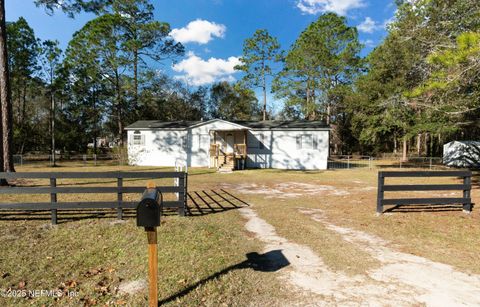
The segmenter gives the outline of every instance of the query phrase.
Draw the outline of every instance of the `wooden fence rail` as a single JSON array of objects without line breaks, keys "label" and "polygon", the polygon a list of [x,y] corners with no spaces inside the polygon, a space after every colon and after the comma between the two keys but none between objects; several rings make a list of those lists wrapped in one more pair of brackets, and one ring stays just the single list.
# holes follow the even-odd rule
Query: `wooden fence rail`
[{"label": "wooden fence rail", "polygon": [[[378,214],[383,213],[383,205],[416,205],[420,204],[439,205],[462,204],[464,212],[471,212],[472,208],[471,197],[471,179],[472,175],[471,171],[407,171],[403,172],[387,171],[378,173],[377,211]],[[416,177],[454,177],[463,179],[463,184],[410,184],[406,185],[402,184],[393,184],[385,185],[385,179],[389,177],[403,177],[407,178]],[[405,198],[385,199],[384,192],[401,191],[454,191],[456,190],[463,191],[463,197],[458,197],[418,198]]]},{"label": "wooden fence rail", "polygon": [[[0,177],[8,180],[17,179],[50,179],[50,186],[39,187],[35,186],[23,186],[19,187],[13,186],[0,187],[0,195],[5,194],[50,194],[50,202],[20,202],[12,203],[0,202],[0,210],[51,210],[51,218],[52,224],[57,224],[57,210],[68,209],[117,209],[117,218],[122,219],[123,215],[123,209],[130,208],[136,208],[138,201],[123,201],[123,194],[128,193],[141,193],[145,190],[145,186],[124,186],[124,179],[151,179],[178,178],[178,186],[175,186],[172,179],[172,185],[160,186],[156,188],[163,193],[178,193],[177,199],[172,201],[164,201],[163,208],[173,208],[178,210],[179,215],[185,215],[187,196],[187,172],[47,172],[18,172],[12,173],[0,172]],[[116,179],[116,186],[112,187],[61,187],[57,186],[57,179]],[[57,194],[86,194],[117,194],[117,200],[107,201],[79,201],[57,202]]]}]

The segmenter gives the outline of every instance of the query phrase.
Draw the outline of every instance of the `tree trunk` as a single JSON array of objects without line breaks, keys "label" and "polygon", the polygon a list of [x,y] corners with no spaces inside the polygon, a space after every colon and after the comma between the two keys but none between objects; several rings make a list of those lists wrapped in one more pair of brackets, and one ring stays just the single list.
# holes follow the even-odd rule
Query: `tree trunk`
[{"label": "tree trunk", "polygon": [[116,88],[117,112],[117,119],[118,129],[119,145],[123,147],[123,125],[122,120],[123,122],[122,113],[121,95],[120,88],[120,84],[119,75],[117,71],[116,73]]},{"label": "tree trunk", "polygon": [[267,105],[266,88],[266,84],[265,67],[265,60],[262,61],[263,77],[263,83],[262,87],[263,91],[263,121],[267,120],[266,119],[266,109]]},{"label": "tree trunk", "polygon": [[26,105],[27,87],[27,82],[25,81],[24,83],[22,97],[22,105],[20,121],[22,126],[23,126],[26,116]]},{"label": "tree trunk", "polygon": [[93,99],[94,123],[93,135],[94,137],[94,154],[97,155],[97,146],[98,148],[97,139],[97,128],[98,130],[97,124],[98,118],[97,114],[96,93],[96,89],[94,85],[93,94],[92,92]]},{"label": "tree trunk", "polygon": [[56,155],[55,150],[56,152],[55,143],[55,105],[54,94],[52,90],[51,95],[51,142],[51,148],[52,162],[52,166],[55,167],[56,165]]},{"label": "tree trunk", "polygon": [[327,110],[326,114],[327,112],[326,119],[326,124],[329,125],[330,125],[331,109],[330,103],[327,103],[327,108],[326,112]]},{"label": "tree trunk", "polygon": [[422,147],[421,149],[422,141],[421,143],[422,139],[422,134],[420,133],[418,134],[417,135],[417,156],[419,156],[420,157],[422,153]]},{"label": "tree trunk", "polygon": [[134,100],[133,105],[135,113],[137,111],[138,97],[138,52],[136,49],[134,52],[133,66],[134,74]]},{"label": "tree trunk", "polygon": [[408,157],[407,155],[408,151],[407,147],[408,141],[406,137],[403,138],[402,158],[402,162],[406,162],[408,161]]},{"label": "tree trunk", "polygon": [[12,106],[9,79],[7,50],[6,39],[6,29],[5,6],[5,0],[0,0],[0,91],[2,132],[3,154],[3,161],[2,165],[4,171],[11,172],[15,171],[13,163],[12,143],[13,142]]},{"label": "tree trunk", "polygon": [[266,119],[266,109],[267,103],[266,92],[266,88],[265,79],[264,77],[263,90],[263,121],[267,120]]},{"label": "tree trunk", "polygon": [[[0,107],[0,118],[3,118],[3,102],[8,99],[8,69],[6,49],[7,39],[7,34],[5,26],[5,0],[0,0],[0,46],[4,47],[0,49],[0,103],[2,107]],[[3,159],[3,146],[0,146],[0,172],[4,172]],[[0,178],[0,185],[4,186],[9,184],[6,179]],[[4,136],[3,135],[3,131],[2,124],[0,124],[0,135]]]},{"label": "tree trunk", "polygon": [[430,135],[429,133],[424,133],[424,145],[423,145],[425,149],[426,156],[432,157],[432,153],[429,147]]},{"label": "tree trunk", "polygon": [[398,150],[397,137],[396,133],[394,133],[393,138],[394,146],[393,153],[396,154],[397,154]]},{"label": "tree trunk", "polygon": [[[441,134],[439,132],[438,137],[438,141],[437,150],[440,155],[441,155],[443,151],[442,140]],[[433,153],[433,138],[432,136],[431,149]]]},{"label": "tree trunk", "polygon": [[308,80],[307,79],[306,90],[306,109],[307,119],[309,119],[311,118],[310,101],[310,93]]}]

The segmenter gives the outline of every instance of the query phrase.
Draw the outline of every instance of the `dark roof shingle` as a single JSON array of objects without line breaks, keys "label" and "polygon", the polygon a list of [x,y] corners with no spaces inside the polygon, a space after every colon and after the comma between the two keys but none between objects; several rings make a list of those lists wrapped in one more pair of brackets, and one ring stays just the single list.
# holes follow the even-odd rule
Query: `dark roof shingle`
[{"label": "dark roof shingle", "polygon": [[310,128],[314,129],[323,128],[330,128],[322,121],[311,121],[303,120],[287,121],[269,120],[267,121],[232,121],[235,123],[254,129],[306,129]]},{"label": "dark roof shingle", "polygon": [[141,121],[137,121],[130,125],[125,128],[128,129],[146,129],[150,128],[155,129],[180,129],[187,128],[193,125],[200,123],[202,121],[170,121],[148,120],[139,120]]},{"label": "dark roof shingle", "polygon": [[[327,129],[330,127],[322,121],[309,121],[305,120],[287,121],[267,120],[269,121],[230,121],[230,122],[253,129]],[[140,120],[126,127],[126,129],[185,129],[198,124],[202,123],[202,121],[171,121],[145,120]]]}]

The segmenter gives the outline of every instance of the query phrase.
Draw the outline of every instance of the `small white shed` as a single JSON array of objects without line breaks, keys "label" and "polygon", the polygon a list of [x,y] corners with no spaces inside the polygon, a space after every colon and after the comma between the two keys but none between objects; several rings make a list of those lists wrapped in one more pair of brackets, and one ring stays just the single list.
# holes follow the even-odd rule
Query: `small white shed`
[{"label": "small white shed", "polygon": [[326,169],[329,151],[329,134],[330,128],[321,121],[228,121],[217,119],[206,121],[178,121],[172,122],[154,121],[138,121],[127,127],[128,143],[128,156],[130,165],[153,166],[175,166],[179,161],[190,167],[242,168],[313,169]]},{"label": "small white shed", "polygon": [[480,141],[453,141],[448,143],[444,144],[443,149],[443,163],[448,166],[457,167],[477,168],[480,167]]}]

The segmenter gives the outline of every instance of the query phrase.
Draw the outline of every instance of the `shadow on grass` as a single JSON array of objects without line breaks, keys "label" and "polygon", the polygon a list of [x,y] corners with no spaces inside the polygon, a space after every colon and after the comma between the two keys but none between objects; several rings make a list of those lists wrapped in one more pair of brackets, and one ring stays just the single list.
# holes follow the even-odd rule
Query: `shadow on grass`
[{"label": "shadow on grass", "polygon": [[435,170],[450,170],[450,168],[442,164],[433,164],[430,169],[430,165],[426,163],[416,163],[418,164],[405,162],[406,163],[399,164],[401,163],[381,164],[374,166],[378,169],[386,169],[395,168],[400,170],[398,171],[402,171],[402,169],[423,169],[427,171],[430,170],[434,171]]},{"label": "shadow on grass", "polygon": [[[249,206],[249,204],[226,190],[221,189],[219,190],[205,190],[188,192],[186,214],[191,217],[220,213]],[[118,216],[116,209],[101,209],[65,210],[57,209],[58,220],[58,224],[87,219],[114,219]],[[51,220],[51,212],[48,210],[39,211],[11,210],[0,211],[0,221],[44,220],[47,221]],[[136,209],[123,209],[123,219],[136,218]],[[172,216],[177,214],[177,209],[165,209],[161,215]]]},{"label": "shadow on grass", "polygon": [[222,276],[233,270],[246,269],[252,269],[256,271],[267,272],[275,272],[291,264],[283,254],[281,250],[273,250],[263,254],[259,254],[255,252],[246,254],[247,259],[240,263],[228,267],[189,286],[183,290],[159,301],[158,306],[174,301],[186,295],[205,284]]},{"label": "shadow on grass", "polygon": [[218,190],[211,190],[193,191],[188,193],[187,212],[188,216],[201,216],[203,215],[219,213],[248,206],[249,204],[224,189]]},{"label": "shadow on grass", "polygon": [[[116,209],[95,209],[71,210],[73,209],[65,210],[57,209],[57,223],[60,224],[76,221],[90,219],[114,219],[117,217],[117,213]],[[31,221],[36,220],[51,221],[51,210],[33,211],[18,210],[18,211],[9,210],[0,211],[0,221]],[[136,211],[133,209],[123,209],[123,219],[136,218]]]},{"label": "shadow on grass", "polygon": [[[429,212],[446,212],[463,211],[463,205],[396,205],[385,210],[384,209],[384,213],[408,213]],[[472,211],[474,207],[474,204],[472,204]]]}]

